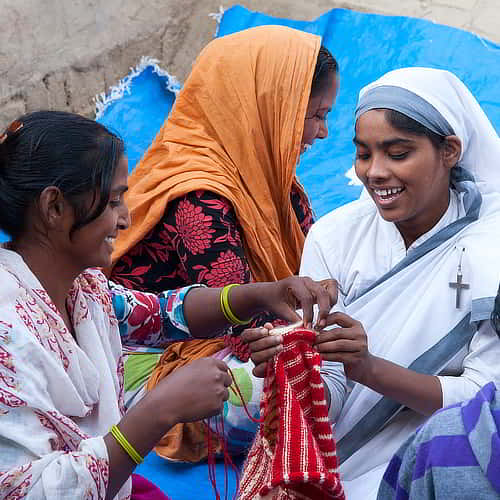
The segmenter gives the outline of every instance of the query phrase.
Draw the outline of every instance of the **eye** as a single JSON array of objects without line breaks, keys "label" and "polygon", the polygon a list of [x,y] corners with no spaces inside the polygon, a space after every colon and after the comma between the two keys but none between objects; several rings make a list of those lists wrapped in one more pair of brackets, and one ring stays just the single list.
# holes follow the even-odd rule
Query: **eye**
[{"label": "eye", "polygon": [[120,206],[122,201],[121,202],[121,197],[116,197],[118,198],[113,198],[109,200],[109,204],[111,208],[116,208]]},{"label": "eye", "polygon": [[368,160],[369,156],[370,156],[369,153],[356,151],[356,160],[363,161]]},{"label": "eye", "polygon": [[389,154],[390,158],[397,161],[398,160],[402,160],[406,158],[408,156],[409,152],[407,150],[406,152],[398,153],[391,153]]}]

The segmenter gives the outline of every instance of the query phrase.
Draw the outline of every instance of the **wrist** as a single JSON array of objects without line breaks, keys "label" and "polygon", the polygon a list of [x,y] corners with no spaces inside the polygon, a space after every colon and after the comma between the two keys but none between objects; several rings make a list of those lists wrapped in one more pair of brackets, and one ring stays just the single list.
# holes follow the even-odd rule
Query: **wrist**
[{"label": "wrist", "polygon": [[229,303],[232,310],[237,317],[244,320],[251,318],[259,313],[264,309],[263,290],[267,284],[263,283],[250,283],[235,287],[230,290],[229,299]]},{"label": "wrist", "polygon": [[370,354],[369,353],[367,359],[364,365],[364,368],[359,375],[357,382],[365,386],[370,387],[376,385],[376,381],[378,376],[380,358],[377,357]]}]

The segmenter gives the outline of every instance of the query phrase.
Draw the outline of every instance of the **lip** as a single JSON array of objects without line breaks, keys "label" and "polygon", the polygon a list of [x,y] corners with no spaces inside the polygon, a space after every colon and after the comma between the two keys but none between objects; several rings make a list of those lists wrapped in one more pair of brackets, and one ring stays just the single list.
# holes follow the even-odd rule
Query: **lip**
[{"label": "lip", "polygon": [[403,194],[405,193],[406,189],[396,194],[391,195],[387,198],[383,198],[375,192],[375,189],[379,190],[382,189],[394,189],[398,187],[370,187],[370,191],[373,198],[378,206],[382,208],[389,208],[397,203]]}]

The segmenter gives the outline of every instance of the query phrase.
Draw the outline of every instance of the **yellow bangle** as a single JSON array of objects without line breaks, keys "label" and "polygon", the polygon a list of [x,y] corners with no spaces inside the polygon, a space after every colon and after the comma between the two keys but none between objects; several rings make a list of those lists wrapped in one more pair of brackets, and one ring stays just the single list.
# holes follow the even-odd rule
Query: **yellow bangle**
[{"label": "yellow bangle", "polygon": [[144,459],[135,449],[129,442],[125,437],[120,430],[117,425],[113,425],[110,429],[110,432],[115,439],[118,443],[134,462],[138,465],[142,463]]},{"label": "yellow bangle", "polygon": [[239,284],[231,284],[223,287],[220,295],[221,309],[225,317],[230,323],[238,325],[247,325],[252,319],[246,320],[242,320],[237,317],[232,310],[229,303],[229,294],[230,290],[234,287],[239,286]]}]

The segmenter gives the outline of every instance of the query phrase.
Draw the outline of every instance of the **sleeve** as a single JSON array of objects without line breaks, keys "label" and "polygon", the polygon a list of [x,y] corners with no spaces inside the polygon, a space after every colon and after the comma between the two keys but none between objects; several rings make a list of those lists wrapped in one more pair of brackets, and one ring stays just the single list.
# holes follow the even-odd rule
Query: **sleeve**
[{"label": "sleeve", "polygon": [[500,358],[500,339],[494,330],[489,320],[486,320],[480,323],[478,330],[470,342],[468,352],[463,361],[463,372],[458,376],[451,376],[447,375],[438,377],[441,384],[444,407],[472,398],[479,390],[483,386],[492,381],[498,386],[500,386],[500,365],[498,361]]},{"label": "sleeve", "polygon": [[[336,422],[342,409],[347,393],[347,381],[342,363],[332,362],[325,361],[322,366],[321,373],[324,383],[327,387],[330,393],[330,399],[329,418],[332,425]],[[321,280],[330,278],[334,278],[338,280],[338,274],[334,275],[331,274],[332,270],[328,268],[313,227],[307,235],[301,261],[300,276],[307,276],[315,280]],[[343,310],[342,300],[339,296],[339,301],[335,308],[337,310]]]},{"label": "sleeve", "polygon": [[[242,231],[232,204],[226,198],[209,191],[196,191],[174,201],[171,205],[164,221],[164,227],[169,233],[170,240],[174,242],[187,282],[204,284],[209,287],[222,287],[231,283],[245,284],[253,281],[242,241]],[[232,328],[232,333],[238,335],[246,328],[262,326],[267,322],[274,322],[276,317],[265,312],[253,318],[251,324],[242,327],[236,326]]]},{"label": "sleeve", "polygon": [[109,285],[112,297],[113,306],[119,325],[121,339],[123,344],[132,345],[145,345],[157,347],[165,347],[169,342],[188,339],[192,338],[184,314],[184,300],[190,290],[204,285],[192,285],[175,290],[165,291],[158,295],[131,290],[110,281]]},{"label": "sleeve", "polygon": [[[313,225],[306,238],[302,255],[299,275],[309,277],[314,280],[319,281],[325,279],[332,278],[339,281],[339,273],[337,269],[331,269],[328,264],[316,234],[317,223]],[[330,255],[327,261],[336,263],[339,260],[334,258]]]},{"label": "sleeve", "polygon": [[13,322],[9,324],[4,317],[0,327],[0,499],[21,499],[51,500],[62,498],[84,498],[105,499],[109,475],[109,459],[107,449],[102,437],[89,437],[78,424],[78,418],[68,418],[54,401],[53,394],[62,390],[58,374],[66,372],[51,350],[41,346],[36,338],[27,334]]}]

